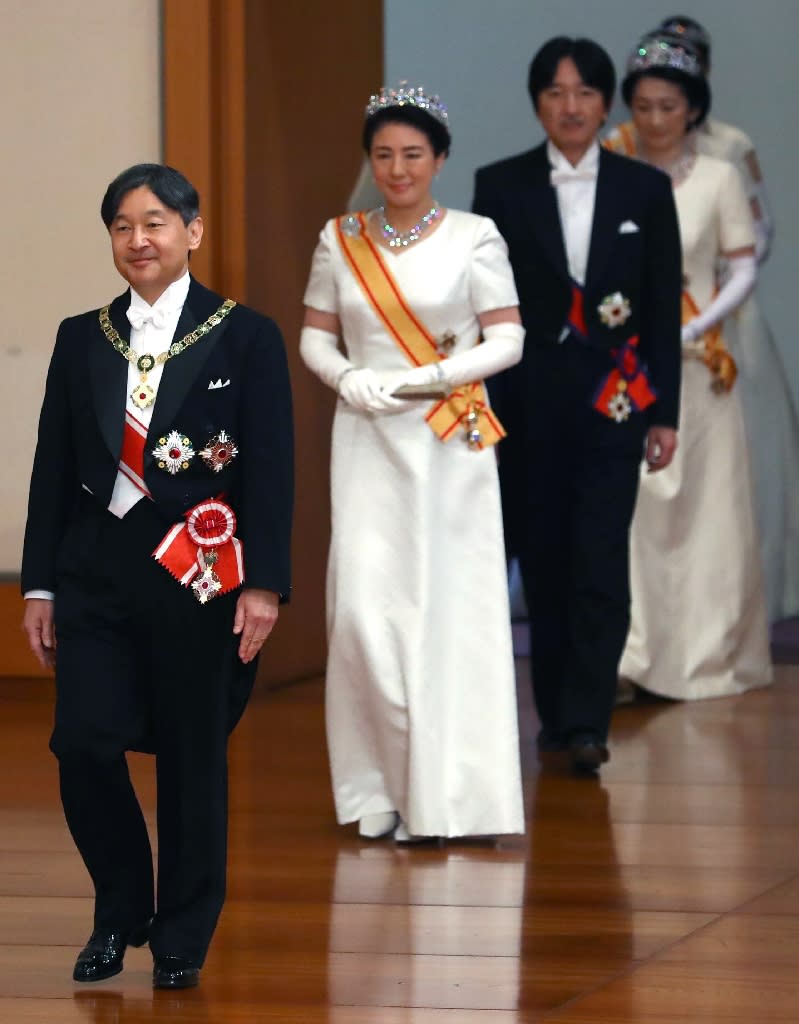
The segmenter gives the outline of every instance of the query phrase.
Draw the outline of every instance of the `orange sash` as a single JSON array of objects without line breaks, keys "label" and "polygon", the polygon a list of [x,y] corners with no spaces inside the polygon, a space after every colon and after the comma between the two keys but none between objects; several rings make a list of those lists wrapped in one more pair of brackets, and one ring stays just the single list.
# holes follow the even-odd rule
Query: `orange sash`
[{"label": "orange sash", "polygon": [[610,137],[603,140],[603,146],[607,149],[624,154],[631,157],[635,157],[637,153],[635,138],[633,130],[632,123],[629,121],[618,125]]},{"label": "orange sash", "polygon": [[[709,369],[713,378],[711,386],[716,391],[730,391],[734,385],[737,375],[737,366],[734,359],[727,349],[722,340],[720,326],[717,325],[704,334],[704,351],[700,357],[702,361]],[[694,299],[687,290],[683,290],[682,295],[681,313],[683,326],[698,315],[700,311]]]},{"label": "orange sash", "polygon": [[[369,303],[386,329],[389,336],[413,366],[427,365],[447,358],[439,350],[435,337],[412,311],[374,242],[368,236],[365,218],[362,213],[337,218],[337,234],[341,248],[353,274]],[[504,428],[490,409],[483,384],[479,381],[460,386],[432,406],[424,419],[443,442],[450,441],[459,426],[464,428],[469,446],[478,449],[495,444],[507,435]]]}]

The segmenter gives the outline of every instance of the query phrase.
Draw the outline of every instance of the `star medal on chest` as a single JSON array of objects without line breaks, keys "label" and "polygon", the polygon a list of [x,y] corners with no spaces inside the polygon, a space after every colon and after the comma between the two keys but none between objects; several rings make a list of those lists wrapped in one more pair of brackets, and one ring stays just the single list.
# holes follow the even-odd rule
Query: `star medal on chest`
[{"label": "star medal on chest", "polygon": [[172,430],[167,435],[159,437],[157,446],[153,450],[152,454],[158,460],[157,464],[159,469],[166,470],[171,476],[189,468],[189,464],[194,457],[195,453],[189,437],[176,430]]},{"label": "star medal on chest", "polygon": [[150,353],[136,354],[116,330],[111,322],[109,312],[110,306],[106,305],[99,312],[100,326],[106,338],[121,355],[137,368],[141,379],[129,396],[133,404],[141,411],[147,408],[155,402],[156,392],[147,382],[147,375],[157,366],[162,366],[170,359],[180,354],[207,334],[222,321],[237,304],[233,299],[226,299],[219,308],[200,325],[181,339],[173,342],[168,349],[154,356]]},{"label": "star medal on chest", "polygon": [[238,454],[238,449],[234,440],[223,428],[208,441],[199,454],[208,468],[217,473],[222,471]]},{"label": "star medal on chest", "polygon": [[611,328],[623,325],[631,315],[631,306],[629,300],[622,293],[617,291],[604,297],[597,310],[603,324]]}]

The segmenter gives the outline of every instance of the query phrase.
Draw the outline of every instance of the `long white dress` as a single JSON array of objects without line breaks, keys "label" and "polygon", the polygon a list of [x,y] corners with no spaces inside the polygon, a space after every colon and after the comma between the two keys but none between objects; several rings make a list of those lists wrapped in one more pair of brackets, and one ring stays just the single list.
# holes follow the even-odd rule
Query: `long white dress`
[{"label": "long white dress", "polygon": [[[339,401],[334,418],[331,471],[332,532],[327,581],[328,650],[326,703],[327,733],[337,819],[343,824],[379,812],[397,811],[412,834],[444,837],[524,832],[519,756],[515,682],[495,449],[471,450],[460,435],[443,444],[424,420],[430,402],[408,401],[407,411],[379,416],[360,412]],[[491,220],[450,209],[436,231],[399,253],[382,253],[410,306],[435,336],[451,330],[458,336],[452,355],[475,344],[480,334],[477,313],[518,304],[505,244]],[[339,314],[348,357],[354,364],[388,372],[411,366],[385,330],[347,266],[331,220],[321,232],[304,301],[310,307]]]},{"label": "long white dress", "polygon": [[[761,550],[765,571],[767,608],[770,622],[799,613],[799,415],[790,389],[783,359],[775,343],[757,296],[754,291],[725,323],[725,340],[737,363],[752,464],[755,500],[761,537]],[[760,233],[765,243],[769,242],[773,230],[763,191],[759,165],[751,139],[738,128],[710,119],[696,134],[699,151],[730,161],[740,173],[751,203],[756,204],[761,224]]]},{"label": "long white dress", "polygon": [[[784,362],[773,338],[755,290],[724,324],[724,341],[737,362],[739,376],[736,385],[740,390],[751,463],[769,622],[799,613],[799,415],[790,388]],[[766,202],[757,158],[751,139],[737,127],[709,118],[694,135],[698,153],[729,161],[738,170],[748,198],[759,214],[757,229],[762,251],[766,251],[773,229]],[[637,154],[638,142],[633,123],[628,121],[609,134],[607,145],[632,157]]]},{"label": "long white dress", "polygon": [[[632,623],[619,673],[658,695],[680,699],[694,699],[738,693],[771,682],[767,621],[740,388],[719,395],[710,389],[711,374],[700,360],[683,358],[678,450],[670,467],[652,475],[643,470],[631,534]],[[689,176],[675,188],[687,288],[701,311],[708,306],[715,292],[715,270],[718,256],[753,244],[753,232],[746,198],[738,175],[731,164],[700,154]]]}]

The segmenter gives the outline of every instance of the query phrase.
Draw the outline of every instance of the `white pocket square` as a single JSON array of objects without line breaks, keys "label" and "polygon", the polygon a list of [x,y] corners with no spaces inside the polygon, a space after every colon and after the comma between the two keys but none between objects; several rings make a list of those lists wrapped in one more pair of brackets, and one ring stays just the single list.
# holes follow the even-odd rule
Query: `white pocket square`
[{"label": "white pocket square", "polygon": [[226,387],[230,384],[230,379],[228,379],[223,382],[221,378],[220,378],[215,381],[213,380],[209,381],[208,390],[219,389]]},{"label": "white pocket square", "polygon": [[620,234],[625,234],[636,233],[640,230],[637,224],[631,220],[626,220],[619,225],[618,232]]}]

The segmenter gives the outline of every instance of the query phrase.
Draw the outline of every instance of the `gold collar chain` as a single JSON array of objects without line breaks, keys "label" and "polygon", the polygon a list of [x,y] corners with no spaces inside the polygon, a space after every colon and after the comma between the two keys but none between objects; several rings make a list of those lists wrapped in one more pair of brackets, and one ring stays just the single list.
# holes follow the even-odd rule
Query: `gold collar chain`
[{"label": "gold collar chain", "polygon": [[109,304],[99,310],[99,322],[104,334],[114,347],[126,360],[137,368],[140,374],[140,383],[131,393],[130,398],[137,407],[142,410],[148,407],[154,402],[156,393],[147,383],[147,375],[156,366],[163,365],[171,358],[180,354],[197,341],[206,335],[223,320],[237,304],[235,300],[226,299],[218,309],[201,324],[181,339],[173,342],[168,349],[154,356],[148,352],[138,356],[112,325],[109,315]]}]

